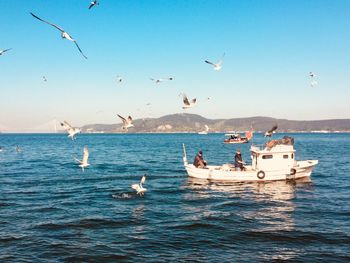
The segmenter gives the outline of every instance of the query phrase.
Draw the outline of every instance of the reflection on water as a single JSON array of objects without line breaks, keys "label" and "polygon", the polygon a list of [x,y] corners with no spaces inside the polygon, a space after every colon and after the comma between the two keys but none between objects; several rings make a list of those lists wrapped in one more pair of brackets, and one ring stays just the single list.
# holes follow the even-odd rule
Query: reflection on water
[{"label": "reflection on water", "polygon": [[278,200],[289,200],[295,198],[295,191],[297,187],[299,187],[311,189],[312,181],[308,178],[302,179],[295,181],[287,181],[265,182],[240,183],[234,182],[213,182],[203,179],[189,178],[185,183],[184,188],[191,189],[197,194],[199,198],[202,197],[204,198],[215,195],[215,192],[225,192],[228,196],[237,197],[241,197],[254,195],[259,196],[259,200],[269,199]]},{"label": "reflection on water", "polygon": [[[289,233],[296,230],[296,224],[294,215],[296,208],[295,202],[297,189],[302,189],[308,191],[313,191],[312,183],[310,178],[296,181],[281,181],[261,183],[244,183],[212,182],[205,180],[193,178],[189,178],[183,187],[193,190],[189,193],[185,194],[184,199],[191,200],[198,200],[212,198],[221,198],[226,201],[220,204],[231,206],[235,215],[240,221],[247,222],[254,222],[254,225],[248,231],[244,231],[243,235],[250,238],[270,239],[266,237],[278,241],[282,233]],[[261,258],[268,260],[290,260],[298,256],[301,250],[296,248],[291,249],[277,248],[272,246],[270,251],[266,254],[262,253]],[[192,212],[192,219],[203,219],[208,215],[212,215],[210,206],[203,207],[202,206],[186,208]],[[221,217],[232,216],[226,211],[220,211],[221,209],[215,206],[214,213]],[[243,209],[235,210],[235,206],[243,207]],[[197,214],[199,218],[193,218],[193,214]],[[233,202],[227,201],[227,197]]]}]

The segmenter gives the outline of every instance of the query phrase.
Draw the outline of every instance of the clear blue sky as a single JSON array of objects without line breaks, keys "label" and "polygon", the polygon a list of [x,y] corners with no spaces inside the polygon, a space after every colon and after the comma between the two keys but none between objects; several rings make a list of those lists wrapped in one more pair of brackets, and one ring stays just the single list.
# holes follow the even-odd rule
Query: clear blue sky
[{"label": "clear blue sky", "polygon": [[[157,117],[167,114],[183,112],[181,99],[178,95],[183,91],[190,97],[197,97],[198,106],[186,112],[199,114],[209,118],[227,118],[261,116],[302,120],[338,118],[350,118],[349,94],[350,80],[350,1],[277,1],[257,1],[145,0],[119,1],[101,0],[100,5],[88,11],[89,0],[25,0],[0,0],[0,49],[13,48],[0,57],[0,90],[1,94],[0,115],[0,129],[25,130],[43,127],[52,119],[66,120],[77,126],[92,123],[118,123],[117,113],[135,117]],[[33,18],[30,12],[59,25],[74,37],[88,58],[84,60],[72,42],[61,39],[59,31]],[[226,52],[222,70],[217,72],[204,63],[205,59],[216,61]],[[155,85],[148,78],[174,76],[173,81]],[[315,88],[310,87],[308,74],[311,70],[316,73],[318,84]],[[125,81],[119,86],[116,82],[116,75],[122,75]],[[49,80],[45,83],[42,79],[43,74]],[[208,102],[205,98],[209,96],[213,99]]]}]

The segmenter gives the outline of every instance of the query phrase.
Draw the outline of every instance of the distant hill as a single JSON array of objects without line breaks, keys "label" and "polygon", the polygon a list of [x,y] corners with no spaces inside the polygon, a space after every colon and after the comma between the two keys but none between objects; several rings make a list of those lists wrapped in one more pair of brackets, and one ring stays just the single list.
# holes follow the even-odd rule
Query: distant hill
[{"label": "distant hill", "polygon": [[[129,132],[133,133],[162,133],[167,132],[171,133],[178,132],[198,132],[204,129],[204,125],[208,125],[211,132],[245,131],[252,126],[255,131],[265,131],[271,128],[274,124],[278,124],[278,132],[300,132],[323,131],[327,131],[331,132],[338,131],[350,131],[350,119],[335,119],[325,120],[301,121],[282,119],[278,119],[267,117],[253,117],[243,118],[221,119],[208,119],[196,114],[185,114],[176,114],[168,115],[158,118],[152,118],[138,119],[134,121],[135,128],[129,128]],[[92,124],[81,127],[84,132],[94,132],[117,133],[123,132],[121,124]]]}]

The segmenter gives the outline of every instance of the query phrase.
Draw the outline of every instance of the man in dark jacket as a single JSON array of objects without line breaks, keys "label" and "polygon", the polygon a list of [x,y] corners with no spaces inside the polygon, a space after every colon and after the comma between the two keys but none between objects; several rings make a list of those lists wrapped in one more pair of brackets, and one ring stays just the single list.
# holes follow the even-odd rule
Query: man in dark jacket
[{"label": "man in dark jacket", "polygon": [[207,163],[203,158],[203,154],[201,150],[200,150],[195,157],[193,165],[198,168],[205,168],[207,164]]},{"label": "man in dark jacket", "polygon": [[236,171],[239,167],[241,171],[246,169],[245,168],[243,165],[246,163],[244,162],[243,162],[240,150],[238,148],[234,157]]}]

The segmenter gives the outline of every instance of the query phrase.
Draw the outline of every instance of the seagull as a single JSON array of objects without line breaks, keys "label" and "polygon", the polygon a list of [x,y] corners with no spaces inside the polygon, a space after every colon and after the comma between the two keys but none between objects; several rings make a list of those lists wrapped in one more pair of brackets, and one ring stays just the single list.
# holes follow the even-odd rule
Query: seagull
[{"label": "seagull", "polygon": [[311,87],[313,87],[317,85],[317,81],[315,80],[316,76],[313,72],[310,72],[309,75],[311,79],[310,83]]},{"label": "seagull", "polygon": [[72,127],[67,121],[63,121],[65,122],[61,122],[61,126],[67,131],[69,135],[67,136],[73,140],[75,139],[75,135],[81,132],[81,129]]},{"label": "seagull", "polygon": [[32,13],[30,13],[33,17],[37,19],[54,27],[60,31],[61,31],[61,37],[66,39],[74,43],[78,49],[79,51],[86,60],[87,58],[84,54],[80,48],[78,44],[68,33],[63,30],[65,29],[63,29],[58,26],[54,24],[44,20],[40,18]]},{"label": "seagull", "polygon": [[117,82],[120,83],[121,83],[123,79],[122,78],[122,77],[118,75],[117,78]]},{"label": "seagull", "polygon": [[123,127],[122,128],[127,131],[128,131],[128,128],[133,127],[135,126],[132,123],[132,117],[130,116],[129,115],[127,119],[126,119],[118,114],[116,115],[121,119],[123,123]]},{"label": "seagull", "polygon": [[214,70],[219,71],[222,67],[223,59],[225,55],[225,52],[222,56],[222,58],[216,63],[211,62],[207,60],[205,60],[206,63],[211,65],[214,66]]},{"label": "seagull", "polygon": [[17,153],[22,152],[22,150],[17,144],[16,146],[16,151]]},{"label": "seagull", "polygon": [[96,5],[99,5],[99,2],[96,0],[95,0],[91,2],[89,8],[87,9],[90,9]]},{"label": "seagull", "polygon": [[44,75],[42,78],[44,82],[47,82],[47,79]]},{"label": "seagull", "polygon": [[278,127],[276,123],[269,131],[265,132],[264,137],[271,137],[273,133],[275,133]]},{"label": "seagull", "polygon": [[148,189],[144,188],[142,184],[144,184],[146,179],[146,175],[143,175],[139,184],[135,184],[131,185],[131,189],[132,188],[137,191],[135,192],[141,196],[145,195],[144,194],[147,190]]},{"label": "seagull", "polygon": [[197,98],[195,98],[190,101],[189,100],[185,94],[183,93],[182,92],[184,106],[181,108],[185,109],[192,108],[194,105],[195,107],[196,99]]},{"label": "seagull", "polygon": [[8,48],[10,49],[0,50],[0,55],[2,55],[6,52],[12,49],[13,48]]},{"label": "seagull", "polygon": [[89,152],[87,147],[85,145],[83,152],[83,158],[84,159],[80,160],[76,158],[74,158],[76,162],[77,161],[80,165],[78,166],[81,167],[83,172],[84,172],[84,168],[90,165],[88,162]]},{"label": "seagull", "polygon": [[158,84],[164,81],[173,80],[173,78],[171,77],[167,78],[162,78],[158,79],[150,78],[150,80],[151,80],[157,84]]}]

